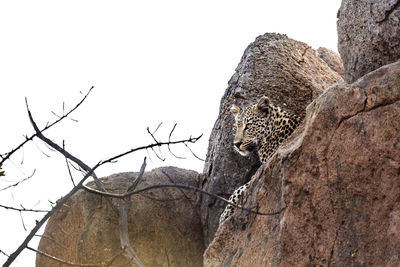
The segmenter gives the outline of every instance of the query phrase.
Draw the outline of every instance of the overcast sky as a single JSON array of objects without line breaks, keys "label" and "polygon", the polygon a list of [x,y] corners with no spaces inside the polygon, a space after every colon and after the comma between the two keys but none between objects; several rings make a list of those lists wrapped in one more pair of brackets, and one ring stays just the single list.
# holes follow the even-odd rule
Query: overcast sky
[{"label": "overcast sky", "polygon": [[[80,122],[67,120],[45,134],[60,145],[64,139],[69,151],[91,166],[101,160],[152,141],[146,131],[146,127],[154,128],[163,121],[158,137],[165,140],[174,123],[178,123],[174,136],[178,139],[203,134],[201,141],[191,147],[200,157],[205,158],[210,132],[217,117],[221,97],[246,47],[258,36],[267,32],[279,32],[317,48],[322,46],[337,51],[336,14],[340,4],[340,0],[270,1],[186,1],[53,1],[0,1],[0,8],[0,153],[5,153],[23,141],[23,136],[33,132],[26,113],[24,98],[27,97],[34,116],[41,127],[57,118],[50,111],[61,114],[64,101],[66,110],[74,106],[93,85],[94,90],[85,103],[71,116]],[[35,176],[15,189],[0,191],[0,204],[12,206],[23,205],[28,208],[49,208],[48,200],[55,201],[72,188],[63,157],[46,148],[38,139],[13,156],[3,168],[8,176],[0,179],[0,189],[28,176],[36,169]],[[0,250],[12,253],[27,234],[23,227],[19,213],[0,209]],[[170,155],[167,150],[162,150],[165,162],[159,160],[151,153],[147,170],[160,166],[170,165],[202,171],[203,163],[195,158],[183,147],[175,147],[174,152],[188,159],[179,160]],[[127,171],[138,171],[144,156],[149,154],[143,152],[128,157],[114,164],[99,169],[98,176]],[[34,266],[34,254],[28,251],[23,253],[16,266]],[[30,231],[40,214],[23,214],[26,229]],[[0,265],[6,258],[0,254]],[[38,239],[30,243],[36,247]]]}]

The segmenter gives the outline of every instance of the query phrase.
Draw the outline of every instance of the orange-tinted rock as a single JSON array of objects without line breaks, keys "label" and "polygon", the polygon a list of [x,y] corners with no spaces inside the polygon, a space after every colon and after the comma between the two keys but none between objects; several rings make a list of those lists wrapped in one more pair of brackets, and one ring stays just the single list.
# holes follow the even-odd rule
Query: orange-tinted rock
[{"label": "orange-tinted rock", "polygon": [[[241,60],[232,77],[221,101],[220,112],[210,137],[208,152],[203,175],[204,182],[203,189],[226,198],[238,187],[248,181],[260,165],[256,156],[245,158],[233,150],[232,144],[233,140],[233,117],[229,110],[233,103],[241,107],[257,101],[260,96],[268,96],[272,102],[296,113],[304,115],[306,106],[332,84],[343,79],[324,62],[316,51],[306,44],[289,38],[285,35],[268,33],[259,37],[247,47]],[[206,246],[210,243],[218,226],[219,217],[225,207],[225,203],[221,203],[207,196],[203,196],[201,211]]]},{"label": "orange-tinted rock", "polygon": [[247,206],[257,206],[262,213],[287,208],[277,216],[258,216],[237,210],[233,216],[220,226],[213,241],[205,252],[204,266],[400,266],[400,61],[385,66],[361,78],[355,83],[350,85],[342,83],[329,88],[307,108],[307,115],[303,124],[266,164],[262,166],[252,178],[249,195],[246,202]]}]

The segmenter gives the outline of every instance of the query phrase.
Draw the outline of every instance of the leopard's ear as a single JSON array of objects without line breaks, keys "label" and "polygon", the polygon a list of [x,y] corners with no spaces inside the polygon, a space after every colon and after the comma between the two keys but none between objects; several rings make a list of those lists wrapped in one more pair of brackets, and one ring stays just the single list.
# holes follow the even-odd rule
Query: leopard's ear
[{"label": "leopard's ear", "polygon": [[256,105],[256,111],[264,115],[268,115],[269,111],[269,102],[270,104],[268,97],[264,96],[262,97],[261,97]]},{"label": "leopard's ear", "polygon": [[233,115],[237,116],[236,115],[240,113],[241,109],[237,106],[234,104],[233,104],[230,109],[230,111]]}]

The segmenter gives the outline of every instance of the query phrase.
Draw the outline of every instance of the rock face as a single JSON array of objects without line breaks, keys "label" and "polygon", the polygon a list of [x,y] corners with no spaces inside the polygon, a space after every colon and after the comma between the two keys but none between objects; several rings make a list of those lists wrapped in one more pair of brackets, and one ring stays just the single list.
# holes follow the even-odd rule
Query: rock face
[{"label": "rock face", "polygon": [[340,8],[338,12],[338,20],[337,24],[338,34],[338,50],[343,60],[347,82],[352,82],[364,75],[384,65],[395,61],[400,58],[400,0],[382,0],[378,1],[364,0],[343,0]]},{"label": "rock face", "polygon": [[[202,257],[204,249],[198,202],[197,197],[193,192],[176,189],[165,189],[155,190],[138,195],[132,196],[132,204],[129,215],[129,238],[132,246],[145,266],[202,266]],[[68,201],[67,205],[50,218],[39,246],[40,250],[68,262],[83,264],[112,263],[106,266],[130,266],[122,253],[120,242],[119,217],[118,213],[109,202],[103,197],[80,191]],[[170,167],[156,169],[145,174],[143,179],[138,188],[161,183],[178,183],[199,186],[199,176],[196,172]],[[107,190],[113,192],[125,191],[137,174],[133,173],[121,173],[106,178],[102,180]],[[36,266],[69,266],[38,255],[36,261]]]},{"label": "rock face", "polygon": [[[329,86],[343,79],[320,58],[318,53],[306,44],[291,39],[284,35],[268,33],[257,38],[245,51],[240,63],[230,81],[221,102],[219,115],[210,137],[208,153],[204,169],[203,180],[203,189],[226,198],[239,186],[248,181],[260,165],[256,156],[245,158],[236,153],[232,148],[233,132],[232,128],[233,118],[229,111],[230,107],[234,103],[239,106],[247,105],[256,101],[261,96],[266,95],[276,104],[280,105],[298,114],[304,114],[306,106]],[[213,198],[203,196],[201,211],[206,246],[210,243],[218,226],[218,219],[225,205],[217,202]]]},{"label": "rock face", "polygon": [[327,63],[330,68],[336,72],[343,78],[345,78],[344,69],[342,60],[338,54],[326,48],[322,47],[321,47],[317,49],[317,52],[320,58]]},{"label": "rock face", "polygon": [[220,226],[215,238],[206,251],[204,258],[204,266],[400,266],[400,61],[380,68],[368,74],[352,84],[340,83],[329,88],[308,107],[305,120],[285,145],[280,148],[270,161],[261,167],[251,179],[250,193],[245,206],[258,206],[260,212],[271,212],[286,207],[278,216],[258,216],[237,210],[233,216]]}]

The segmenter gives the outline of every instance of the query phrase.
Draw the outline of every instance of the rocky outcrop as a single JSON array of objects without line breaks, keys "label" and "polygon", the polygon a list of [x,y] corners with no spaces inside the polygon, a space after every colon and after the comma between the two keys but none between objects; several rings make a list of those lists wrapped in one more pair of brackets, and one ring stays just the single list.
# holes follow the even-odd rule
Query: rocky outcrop
[{"label": "rocky outcrop", "polygon": [[[131,196],[132,202],[129,215],[129,235],[130,243],[145,266],[202,266],[202,257],[204,249],[198,202],[197,197],[193,192],[165,188],[161,190],[152,190],[142,194]],[[112,263],[106,266],[130,266],[122,252],[120,239],[119,214],[106,198],[80,191],[69,200],[64,207],[51,217],[47,225],[38,249],[48,254],[70,263],[91,264]],[[167,184],[176,183],[186,184],[199,187],[199,176],[196,172],[170,167],[156,169],[145,174],[143,179],[138,188],[161,183]],[[125,192],[137,174],[133,173],[121,173],[102,179],[106,189],[111,192]],[[36,266],[70,266],[55,261],[43,256],[37,255]]]},{"label": "rocky outcrop", "polygon": [[323,47],[317,48],[317,52],[319,56],[322,60],[326,62],[329,67],[336,72],[344,79],[345,77],[344,73],[344,69],[342,60],[339,55],[331,50],[328,49]]},{"label": "rocky outcrop", "polygon": [[395,62],[368,74],[352,84],[341,83],[331,87],[308,106],[305,120],[302,125],[266,164],[261,167],[251,179],[250,192],[245,206],[258,206],[258,211],[267,212],[286,208],[277,216],[258,216],[237,210],[233,216],[220,226],[213,241],[208,248],[204,257],[204,266],[400,266],[400,62]]},{"label": "rocky outcrop", "polygon": [[338,20],[337,24],[338,34],[338,49],[344,64],[346,79],[348,82],[352,82],[364,75],[384,65],[400,59],[400,0],[383,0],[379,1],[361,0],[343,0],[340,8],[338,12]]},{"label": "rocky outcrop", "polygon": [[[245,51],[240,63],[230,81],[221,102],[219,115],[210,136],[209,147],[204,169],[203,182],[203,189],[226,198],[239,186],[248,181],[260,165],[256,157],[245,158],[234,152],[232,147],[233,131],[232,127],[233,118],[229,111],[232,103],[241,106],[253,103],[261,96],[266,95],[275,103],[298,114],[304,114],[306,106],[332,84],[343,79],[328,66],[326,62],[320,58],[318,53],[306,44],[290,39],[285,35],[268,33],[257,38]],[[218,226],[218,219],[223,210],[225,204],[216,202],[213,198],[203,196],[201,208],[201,214],[206,245],[210,243]]]}]

